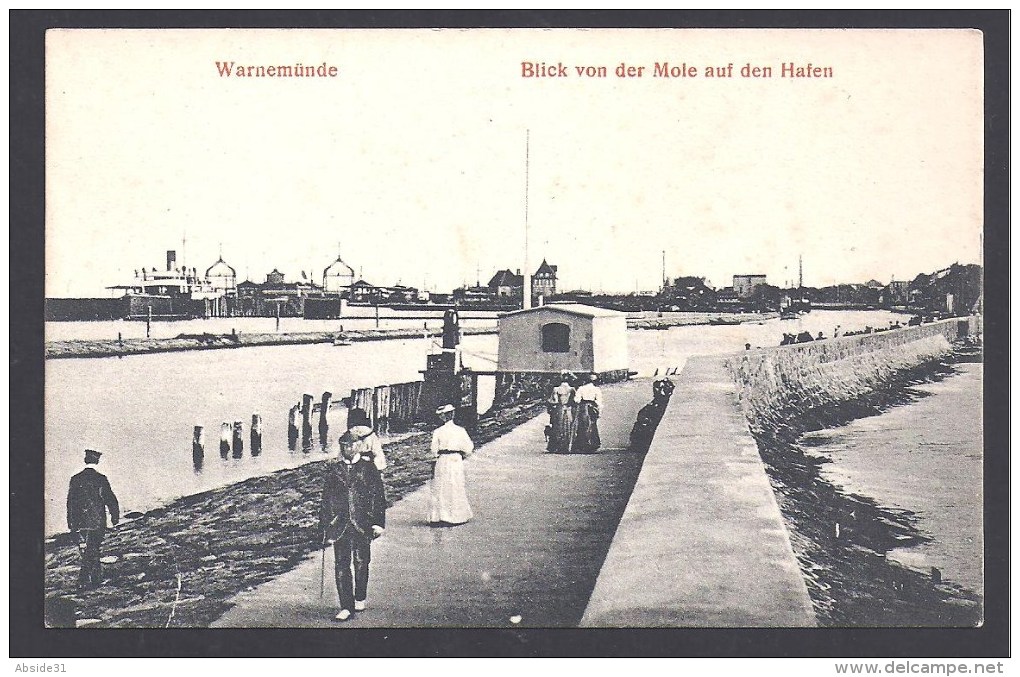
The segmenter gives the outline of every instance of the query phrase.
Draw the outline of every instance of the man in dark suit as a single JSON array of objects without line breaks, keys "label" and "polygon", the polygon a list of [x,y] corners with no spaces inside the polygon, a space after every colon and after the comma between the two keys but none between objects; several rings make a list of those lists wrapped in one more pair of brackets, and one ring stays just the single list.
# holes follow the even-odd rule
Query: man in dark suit
[{"label": "man in dark suit", "polygon": [[335,577],[340,605],[336,620],[346,621],[352,612],[366,609],[369,566],[371,556],[371,541],[383,533],[385,526],[386,498],[381,474],[371,458],[360,453],[357,445],[342,445],[340,457],[326,464],[320,513],[320,524],[323,535],[323,545],[333,543],[335,558]]},{"label": "man in dark suit", "polygon": [[114,527],[118,524],[120,518],[118,501],[106,476],[98,472],[95,467],[99,462],[102,453],[87,448],[85,455],[86,468],[71,478],[67,500],[67,524],[72,533],[76,533],[82,546],[82,566],[78,583],[79,589],[93,589],[102,584],[100,557],[101,544],[107,527],[107,509]]}]

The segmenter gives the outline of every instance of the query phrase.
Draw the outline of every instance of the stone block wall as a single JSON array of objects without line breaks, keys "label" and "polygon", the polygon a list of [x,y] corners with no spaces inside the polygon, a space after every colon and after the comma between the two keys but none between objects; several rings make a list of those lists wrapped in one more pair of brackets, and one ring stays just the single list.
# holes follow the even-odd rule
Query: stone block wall
[{"label": "stone block wall", "polygon": [[951,352],[953,341],[968,332],[970,322],[954,319],[908,328],[751,351],[726,359],[726,365],[738,386],[738,396],[743,410],[751,422],[774,417],[789,410],[806,410],[833,402],[855,399],[884,383],[894,374],[946,356]]}]

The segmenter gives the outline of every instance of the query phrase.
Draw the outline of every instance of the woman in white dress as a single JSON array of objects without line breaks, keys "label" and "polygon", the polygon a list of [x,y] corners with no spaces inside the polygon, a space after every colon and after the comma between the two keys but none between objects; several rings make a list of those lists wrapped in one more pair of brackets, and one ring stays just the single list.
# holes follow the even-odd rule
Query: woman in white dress
[{"label": "woman in white dress", "polygon": [[463,460],[473,453],[474,446],[466,430],[453,422],[455,409],[452,405],[446,404],[437,409],[437,414],[444,422],[432,435],[431,450],[436,459],[431,489],[431,500],[428,522],[437,525],[456,525],[468,522],[473,516],[466,492],[466,483]]}]

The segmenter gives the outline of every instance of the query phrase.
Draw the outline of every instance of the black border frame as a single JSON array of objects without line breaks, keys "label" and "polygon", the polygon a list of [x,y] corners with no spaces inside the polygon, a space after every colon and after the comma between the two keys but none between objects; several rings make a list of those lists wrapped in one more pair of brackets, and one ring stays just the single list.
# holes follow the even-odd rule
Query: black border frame
[{"label": "black border frame", "polygon": [[[222,10],[30,11],[10,10],[10,335],[11,427],[10,450],[10,656],[15,657],[401,657],[474,656],[497,657],[622,656],[664,657],[1009,657],[1009,166],[1009,11],[650,11],[228,11]],[[42,525],[44,373],[42,308],[44,301],[44,82],[45,31],[49,28],[101,28],[122,28],[610,28],[972,28],[984,33],[985,85],[985,357],[995,368],[984,371],[985,495],[985,623],[981,628],[829,629],[467,629],[348,630],[281,629],[261,630],[49,629],[43,628]]]}]

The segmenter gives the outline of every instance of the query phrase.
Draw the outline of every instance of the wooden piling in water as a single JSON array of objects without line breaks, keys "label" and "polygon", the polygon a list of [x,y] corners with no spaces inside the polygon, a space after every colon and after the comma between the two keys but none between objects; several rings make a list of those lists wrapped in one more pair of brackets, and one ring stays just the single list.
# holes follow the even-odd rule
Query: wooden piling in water
[{"label": "wooden piling in water", "polygon": [[146,326],[146,338],[150,338],[151,334],[152,307],[147,305]]},{"label": "wooden piling in water", "polygon": [[196,470],[200,470],[204,459],[205,449],[204,430],[203,426],[194,426],[192,446],[193,460],[193,464]]},{"label": "wooden piling in water", "polygon": [[328,442],[329,427],[328,422],[328,411],[331,405],[332,393],[327,391],[322,394],[319,412],[318,429],[320,442],[324,449]]},{"label": "wooden piling in water", "polygon": [[296,447],[299,433],[298,426],[298,420],[300,407],[300,403],[292,407],[289,411],[288,420],[288,448],[293,451]]},{"label": "wooden piling in water", "polygon": [[241,458],[243,451],[243,425],[241,421],[235,421],[233,425],[233,458]]},{"label": "wooden piling in water", "polygon": [[302,417],[302,430],[301,435],[303,448],[311,445],[311,429],[312,395],[305,393],[302,397],[302,405],[301,409]]},{"label": "wooden piling in water", "polygon": [[221,457],[226,458],[230,451],[231,436],[232,436],[230,423],[222,422],[220,430],[220,444],[219,448]]},{"label": "wooden piling in water", "polygon": [[262,420],[260,415],[256,413],[252,415],[250,432],[251,450],[251,455],[256,456],[260,454],[262,449]]}]

